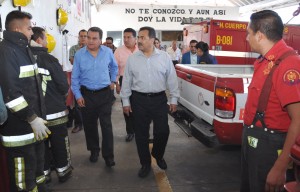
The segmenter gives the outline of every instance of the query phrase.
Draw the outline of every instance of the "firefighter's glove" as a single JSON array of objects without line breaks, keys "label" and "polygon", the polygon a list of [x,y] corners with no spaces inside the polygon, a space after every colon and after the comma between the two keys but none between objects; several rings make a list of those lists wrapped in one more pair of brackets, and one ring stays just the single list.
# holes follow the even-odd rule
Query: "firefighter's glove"
[{"label": "firefighter's glove", "polygon": [[38,117],[33,120],[34,121],[29,122],[32,128],[35,135],[36,140],[43,140],[44,138],[48,138],[48,135],[51,134],[51,131],[44,125],[48,122],[39,117]]}]

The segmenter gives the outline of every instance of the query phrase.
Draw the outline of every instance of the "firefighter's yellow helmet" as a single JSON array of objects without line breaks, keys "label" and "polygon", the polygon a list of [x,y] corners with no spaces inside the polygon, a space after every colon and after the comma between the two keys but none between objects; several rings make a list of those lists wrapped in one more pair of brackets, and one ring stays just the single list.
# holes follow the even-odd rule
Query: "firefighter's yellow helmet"
[{"label": "firefighter's yellow helmet", "polygon": [[58,8],[60,9],[57,9],[57,25],[60,26],[65,25],[67,23],[68,19],[68,15],[66,11],[65,12],[62,8]]},{"label": "firefighter's yellow helmet", "polygon": [[31,0],[13,0],[13,4],[15,7],[20,6],[24,6],[22,7],[29,5],[27,4],[31,3]]},{"label": "firefighter's yellow helmet", "polygon": [[47,33],[46,32],[47,40],[47,45],[48,51],[49,53],[53,51],[56,45],[56,43],[55,39],[51,34]]}]

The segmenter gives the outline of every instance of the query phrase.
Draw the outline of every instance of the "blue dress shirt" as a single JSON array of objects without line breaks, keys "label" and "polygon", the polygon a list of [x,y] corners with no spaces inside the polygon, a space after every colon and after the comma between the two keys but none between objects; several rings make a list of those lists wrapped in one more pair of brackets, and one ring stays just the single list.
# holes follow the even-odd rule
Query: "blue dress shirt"
[{"label": "blue dress shirt", "polygon": [[113,53],[111,49],[105,46],[100,46],[97,56],[95,57],[88,51],[86,47],[84,47],[76,52],[73,65],[72,76],[71,88],[76,99],[83,97],[80,91],[80,87],[83,86],[91,90],[98,90],[110,86],[111,82],[115,82],[118,72],[118,66],[114,57]]}]

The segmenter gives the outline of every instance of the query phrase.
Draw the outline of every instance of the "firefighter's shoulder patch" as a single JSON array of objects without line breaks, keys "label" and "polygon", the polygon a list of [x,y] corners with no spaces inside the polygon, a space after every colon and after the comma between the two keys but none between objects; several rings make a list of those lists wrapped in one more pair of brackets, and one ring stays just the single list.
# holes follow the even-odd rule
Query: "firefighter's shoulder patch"
[{"label": "firefighter's shoulder patch", "polygon": [[294,85],[300,83],[300,74],[298,70],[294,69],[290,69],[288,70],[284,73],[283,78],[284,83],[288,84],[289,85]]}]

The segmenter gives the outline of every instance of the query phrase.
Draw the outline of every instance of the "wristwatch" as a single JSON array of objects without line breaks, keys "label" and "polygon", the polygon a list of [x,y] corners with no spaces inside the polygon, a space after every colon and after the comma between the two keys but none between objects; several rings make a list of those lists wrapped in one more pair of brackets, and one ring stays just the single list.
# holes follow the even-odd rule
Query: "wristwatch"
[{"label": "wristwatch", "polygon": [[114,81],[112,81],[110,82],[116,84],[116,82]]}]

